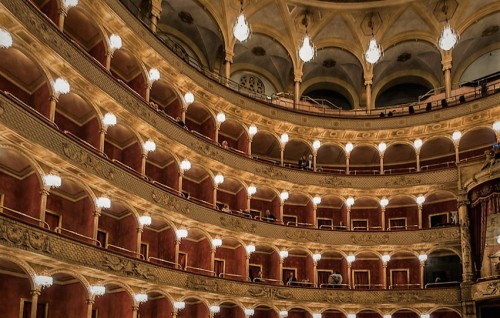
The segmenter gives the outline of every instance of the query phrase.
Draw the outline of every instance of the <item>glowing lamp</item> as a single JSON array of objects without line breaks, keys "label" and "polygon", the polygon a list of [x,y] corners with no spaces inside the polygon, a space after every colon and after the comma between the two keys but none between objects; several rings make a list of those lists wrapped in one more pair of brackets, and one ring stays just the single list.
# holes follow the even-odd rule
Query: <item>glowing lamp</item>
[{"label": "glowing lamp", "polygon": [[110,47],[111,51],[114,51],[120,49],[122,46],[122,40],[120,36],[116,34],[111,34],[109,38]]},{"label": "glowing lamp", "polygon": [[53,86],[54,90],[56,94],[66,94],[70,92],[70,86],[67,80],[60,78],[58,78],[54,81]]},{"label": "glowing lamp", "polygon": [[176,230],[176,236],[178,239],[182,239],[187,237],[188,235],[188,230],[186,229],[181,228],[181,229]]},{"label": "glowing lamp", "polygon": [[321,203],[321,197],[318,195],[316,195],[312,200],[313,204],[318,205]]},{"label": "glowing lamp", "polygon": [[425,197],[423,195],[419,195],[416,199],[416,203],[419,205],[422,205],[425,201]]},{"label": "glowing lamp", "polygon": [[148,295],[144,293],[138,293],[134,295],[134,298],[138,304],[143,303],[148,301]]},{"label": "glowing lamp", "polygon": [[43,275],[35,275],[34,277],[34,281],[35,285],[41,287],[41,288],[53,286],[53,279],[51,276]]},{"label": "glowing lamp", "polygon": [[154,152],[156,149],[156,143],[150,139],[149,139],[143,144],[143,148],[146,153],[150,152]]},{"label": "glowing lamp", "polygon": [[184,96],[184,102],[188,105],[192,104],[193,102],[194,104],[195,98],[193,93],[189,91],[190,92],[186,92]]},{"label": "glowing lamp", "polygon": [[105,286],[101,285],[94,285],[90,286],[90,293],[95,296],[101,296],[105,294]]},{"label": "glowing lamp", "polygon": [[10,33],[7,31],[3,29],[0,29],[0,48],[4,48],[6,49],[11,47],[13,43],[13,39]]},{"label": "glowing lamp", "polygon": [[96,206],[99,208],[104,209],[109,209],[111,206],[111,201],[108,197],[104,196],[97,198],[96,202]]},{"label": "glowing lamp", "polygon": [[191,169],[191,164],[189,160],[185,159],[181,162],[180,169],[183,171],[187,171]]},{"label": "glowing lamp", "polygon": [[248,130],[249,135],[252,137],[258,132],[258,130],[256,126],[255,125],[251,125]]},{"label": "glowing lamp", "polygon": [[148,215],[144,215],[139,217],[139,223],[143,226],[150,226],[152,222],[152,220],[151,216]]},{"label": "glowing lamp", "polygon": [[113,126],[117,124],[117,117],[112,113],[106,113],[103,117],[102,121],[105,126],[108,127]]},{"label": "glowing lamp", "polygon": [[381,258],[384,263],[386,263],[390,261],[391,257],[391,256],[387,254],[383,254]]},{"label": "glowing lamp", "polygon": [[151,83],[152,83],[160,79],[160,73],[158,69],[156,68],[151,68],[148,73],[148,78],[150,82]]}]

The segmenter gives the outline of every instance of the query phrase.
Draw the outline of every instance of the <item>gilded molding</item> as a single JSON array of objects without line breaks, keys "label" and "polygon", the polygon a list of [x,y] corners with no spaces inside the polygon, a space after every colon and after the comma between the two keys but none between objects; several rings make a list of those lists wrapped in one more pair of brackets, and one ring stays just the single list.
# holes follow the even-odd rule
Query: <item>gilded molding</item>
[{"label": "gilded molding", "polygon": [[316,231],[309,231],[305,229],[298,229],[294,228],[296,229],[289,229],[285,230],[285,236],[289,239],[302,242],[314,242],[316,243],[321,241],[321,233],[320,233]]},{"label": "gilded molding", "polygon": [[472,288],[472,296],[475,301],[493,297],[497,297],[500,296],[500,279],[497,279],[497,280],[481,282],[473,285]]},{"label": "gilded molding", "polygon": [[291,292],[285,291],[281,288],[273,287],[266,287],[268,286],[264,287],[252,288],[248,290],[248,294],[253,297],[260,298],[270,299],[287,300],[292,300],[296,298],[290,293]]},{"label": "gilded molding", "polygon": [[[387,291],[333,290],[288,287],[250,284],[246,282],[231,281],[209,276],[203,276],[159,266],[117,254],[92,246],[62,237],[55,233],[47,232],[39,228],[10,219],[0,214],[0,245],[21,249],[39,254],[41,258],[30,256],[33,262],[43,262],[48,253],[56,262],[49,262],[47,266],[58,266],[73,267],[76,272],[81,267],[99,269],[106,277],[110,274],[126,279],[130,278],[138,288],[143,288],[145,284],[153,284],[161,288],[180,288],[187,292],[192,291],[213,293],[213,297],[220,298],[221,296],[246,298],[253,297],[269,300],[293,301],[293,303],[317,303],[321,305],[327,305],[333,302],[339,302],[352,305],[377,304],[394,304],[403,303],[409,305],[429,302],[436,305],[452,305],[460,302],[460,288],[455,288]],[[21,250],[16,253],[23,254]],[[59,262],[68,263],[64,265]]]},{"label": "gilded molding", "polygon": [[[167,138],[198,154],[198,160],[212,159],[236,170],[250,172],[259,176],[264,180],[270,177],[288,181],[300,185],[315,185],[331,187],[355,187],[359,189],[372,189],[384,184],[389,188],[400,189],[398,176],[386,175],[368,178],[361,176],[329,176],[270,166],[228,151],[223,151],[218,145],[198,137],[157,113],[131,91],[114,79],[86,55],[64,38],[56,27],[48,24],[38,11],[22,1],[8,0],[2,0],[17,18],[33,35],[42,40],[53,50],[62,56],[88,81],[111,96],[128,111],[139,116],[144,121],[164,136],[158,138]],[[419,179],[408,178],[409,182],[416,181],[416,184],[404,184],[409,186],[442,184],[455,185],[458,179],[457,168],[430,172],[423,172],[419,174]],[[182,64],[175,55],[166,48],[156,38],[151,38],[151,44],[159,52],[165,53],[166,60],[181,64],[178,71],[191,78],[199,77],[202,84],[210,81],[191,68]],[[118,1],[105,0],[110,7],[122,13],[122,18],[130,18],[131,25],[137,24],[137,20],[128,14]],[[304,115],[278,109],[272,109],[275,113],[289,114],[285,116],[276,116],[281,122],[295,118],[301,123]],[[237,105],[265,107],[265,116],[269,116],[269,105],[259,105],[251,100],[241,103],[243,97],[236,94],[237,98],[233,100],[226,100]],[[500,95],[496,94],[485,98],[475,111],[486,110],[498,102]],[[309,116],[307,123],[314,123],[315,127],[329,127],[329,120],[320,117]],[[227,88],[215,84],[213,89],[229,95],[236,93],[230,91],[226,92]],[[343,120],[342,126],[365,121]],[[450,108],[463,113],[466,106]],[[386,120],[380,121],[369,119],[370,123],[385,123]],[[149,32],[145,32],[144,40],[153,36]],[[364,125],[352,129],[364,130]],[[138,26],[138,30],[143,30],[143,26]],[[464,115],[468,115],[470,111],[465,111]]]},{"label": "gilded molding", "polygon": [[374,244],[387,244],[388,241],[389,243],[389,235],[386,233],[364,233],[359,235],[354,235],[356,234],[351,235],[351,242],[354,244],[366,245],[369,244],[369,245]]},{"label": "gilded molding", "polygon": [[156,203],[165,207],[181,213],[184,214],[189,214],[190,212],[190,208],[186,203],[181,201],[180,199],[167,194],[162,192],[153,190],[151,193],[151,197],[155,203]]},{"label": "gilded molding", "polygon": [[151,273],[150,269],[145,269],[145,266],[137,261],[132,261],[129,259],[124,258],[110,255],[104,255],[103,259],[100,264],[101,268],[129,276],[133,276],[144,279],[149,280],[156,280],[157,276]]},{"label": "gilded molding", "polygon": [[219,219],[220,223],[222,226],[235,231],[241,231],[246,233],[250,233],[254,234],[256,232],[256,228],[257,228],[256,224],[252,224],[244,222],[242,219],[236,218],[231,218],[223,216],[222,215]]},{"label": "gilded molding", "polygon": [[453,228],[452,230],[448,231],[439,231],[439,230],[420,232],[419,235],[419,239],[423,242],[449,241],[455,241],[459,239],[460,239],[460,230],[457,228]]},{"label": "gilded molding", "polygon": [[[360,246],[371,246],[371,242],[365,238],[359,239],[355,238],[368,234],[362,232],[332,231],[285,227],[226,214],[194,203],[162,190],[144,179],[132,174],[119,168],[107,159],[89,150],[69,139],[35,117],[0,94],[0,100],[4,103],[5,115],[0,117],[0,123],[13,130],[25,140],[23,147],[32,147],[31,144],[36,144],[53,154],[68,160],[68,164],[73,165],[71,175],[77,168],[84,172],[88,172],[88,180],[82,172],[82,181],[90,182],[90,175],[94,174],[108,182],[107,186],[110,193],[113,186],[118,191],[128,193],[137,198],[143,199],[157,206],[157,213],[162,215],[174,222],[179,214],[165,212],[174,212],[187,215],[195,222],[220,226],[231,231],[252,233],[263,239],[274,239],[287,238],[290,242],[315,243],[341,247],[353,243],[353,236]],[[388,239],[385,244],[394,246],[418,244],[425,242],[431,244],[447,243],[455,239],[457,228],[450,228],[380,233],[373,233],[378,235],[387,235]],[[45,158],[49,166],[51,159]],[[62,167],[58,158],[56,164]],[[434,177],[441,174],[430,174]],[[360,179],[368,181],[370,178]]]},{"label": "gilded molding", "polygon": [[51,243],[49,236],[42,233],[34,232],[29,230],[29,229],[17,227],[14,222],[7,220],[0,220],[0,242],[5,245],[23,249],[27,250],[31,250],[51,254],[53,251]]},{"label": "gilded molding", "polygon": [[63,151],[66,157],[82,165],[96,174],[108,180],[114,180],[114,175],[113,170],[107,168],[93,156],[81,149],[79,149],[68,143],[64,142],[62,146]]}]

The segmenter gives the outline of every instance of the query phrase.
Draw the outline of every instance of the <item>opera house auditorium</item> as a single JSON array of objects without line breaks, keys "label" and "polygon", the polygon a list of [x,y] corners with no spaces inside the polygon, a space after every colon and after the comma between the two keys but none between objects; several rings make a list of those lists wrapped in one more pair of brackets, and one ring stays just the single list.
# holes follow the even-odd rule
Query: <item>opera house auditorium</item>
[{"label": "opera house auditorium", "polygon": [[499,318],[500,308],[500,0],[0,0],[0,303],[0,318]]}]

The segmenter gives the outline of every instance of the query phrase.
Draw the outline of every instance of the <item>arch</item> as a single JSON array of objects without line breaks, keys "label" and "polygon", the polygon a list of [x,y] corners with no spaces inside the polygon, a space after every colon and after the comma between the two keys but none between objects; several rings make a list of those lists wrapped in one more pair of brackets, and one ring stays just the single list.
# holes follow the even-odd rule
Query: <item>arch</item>
[{"label": "arch", "polygon": [[109,198],[112,200],[111,210],[112,208],[113,210],[113,202],[116,204],[117,203],[123,206],[134,216],[135,216],[135,220],[137,224],[138,228],[139,226],[139,217],[141,216],[136,208],[128,201],[112,197]]},{"label": "arch", "polygon": [[124,289],[125,292],[129,295],[133,305],[135,306],[139,306],[139,305],[135,299],[134,294],[135,296],[135,293],[131,287],[127,284],[113,279],[108,279],[110,280],[106,280],[102,281],[102,285],[104,286],[108,286],[113,285],[118,286]]},{"label": "arch", "polygon": [[20,147],[19,146],[5,143],[0,143],[0,149],[5,149],[16,152],[29,162],[30,165],[34,170],[41,190],[44,187],[44,183],[42,178],[45,174],[44,169],[40,166],[36,160],[32,158],[30,154],[28,154],[25,150]]},{"label": "arch", "polygon": [[208,301],[208,300],[199,296],[194,292],[188,292],[188,293],[182,296],[180,300],[181,301],[185,301],[190,298],[195,299],[199,301],[204,304],[208,309],[211,305]]},{"label": "arch", "polygon": [[271,85],[274,92],[269,92],[266,90],[264,95],[271,95],[285,90],[285,88],[278,78],[274,75],[268,70],[263,68],[256,65],[252,65],[247,63],[239,63],[234,65],[234,67],[231,67],[231,80],[235,82],[239,85],[241,84],[235,80],[234,77],[239,74],[250,74],[265,78],[264,85],[266,80]]},{"label": "arch", "polygon": [[65,274],[71,276],[79,281],[82,285],[87,293],[87,299],[91,299],[94,297],[91,295],[90,288],[90,284],[86,278],[81,274],[70,269],[62,268],[55,268],[57,269],[52,269],[48,271],[47,270],[47,275],[52,276],[58,274]]},{"label": "arch", "polygon": [[165,291],[156,287],[152,287],[145,290],[146,295],[147,294],[154,293],[160,294],[166,298],[170,303],[172,306],[175,301],[172,295]]},{"label": "arch", "polygon": [[96,204],[97,197],[92,189],[86,184],[82,182],[82,181],[71,175],[62,174],[61,176],[62,182],[62,186],[64,186],[64,181],[67,180],[72,182],[76,185],[83,189],[87,194],[92,203]]},{"label": "arch", "polygon": [[37,275],[37,274],[33,268],[25,261],[12,254],[12,253],[7,251],[5,252],[0,254],[0,259],[10,262],[16,265],[26,273],[28,277],[27,278],[30,284],[31,291],[36,289],[34,281],[34,276]]},{"label": "arch", "polygon": [[461,251],[453,247],[441,246],[432,246],[427,252],[427,254],[428,256],[434,252],[440,251],[443,250],[451,252],[457,256],[458,256],[461,261],[462,259]]},{"label": "arch", "polygon": [[113,57],[110,63],[110,71],[113,76],[121,80],[130,88],[143,97],[145,97],[148,80],[147,76],[148,70],[142,61],[136,57],[141,55],[139,54],[135,54],[128,46],[114,52]]},{"label": "arch", "polygon": [[343,90],[337,92],[347,98],[350,103],[352,109],[359,107],[360,104],[359,95],[356,91],[355,87],[352,84],[340,79],[328,76],[327,77],[321,76],[323,77],[314,77],[301,84],[301,89],[300,96],[302,96],[306,91],[312,87],[318,86],[320,84],[330,83],[337,87],[339,87]]},{"label": "arch", "polygon": [[313,310],[308,307],[308,306],[300,304],[295,304],[293,305],[286,310],[290,311],[294,309],[299,309],[303,310],[312,315],[313,314]]},{"label": "arch", "polygon": [[462,313],[458,310],[452,307],[446,306],[436,306],[438,307],[433,307],[433,308],[429,310],[430,315],[431,314],[437,311],[442,310],[448,310],[454,312],[460,316],[458,317],[462,317]]},{"label": "arch", "polygon": [[414,313],[420,316],[421,314],[422,313],[418,310],[414,308],[408,307],[402,307],[398,308],[392,309],[390,313],[391,315],[396,313],[400,311],[409,311]]}]

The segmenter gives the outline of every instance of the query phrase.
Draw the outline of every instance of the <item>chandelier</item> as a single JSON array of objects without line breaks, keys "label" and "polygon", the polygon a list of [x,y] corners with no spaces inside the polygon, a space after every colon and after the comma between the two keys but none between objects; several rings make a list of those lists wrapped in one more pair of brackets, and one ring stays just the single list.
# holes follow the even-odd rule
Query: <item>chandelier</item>
[{"label": "chandelier", "polygon": [[3,29],[0,28],[0,48],[9,48],[12,46],[13,42],[13,40],[11,34],[7,31]]},{"label": "chandelier", "polygon": [[365,59],[368,63],[373,64],[374,64],[382,57],[383,53],[381,46],[378,44],[374,36],[374,23],[372,19],[373,15],[371,15],[369,23],[369,27],[371,28],[372,34],[372,38],[370,39],[368,48],[366,52],[365,53]]},{"label": "chandelier", "polygon": [[451,49],[455,46],[458,41],[458,37],[457,33],[453,30],[448,22],[447,21],[439,39],[439,46],[442,50],[447,51]]},{"label": "chandelier", "polygon": [[307,16],[307,11],[306,14],[303,19],[302,22],[306,29],[306,33],[301,46],[299,50],[299,56],[301,60],[305,63],[310,61],[315,57],[316,53],[316,48],[312,42],[310,37],[309,37],[307,29],[308,25]]},{"label": "chandelier", "polygon": [[244,42],[249,38],[251,33],[251,29],[243,13],[243,0],[240,1],[241,5],[240,13],[233,27],[233,34],[236,39],[240,42]]},{"label": "chandelier", "polygon": [[445,16],[445,24],[442,32],[440,37],[438,41],[439,46],[442,50],[447,51],[451,49],[455,46],[458,41],[458,37],[457,33],[453,30],[448,22],[447,12],[448,8],[446,1],[446,0],[443,3],[443,5],[442,10]]}]

